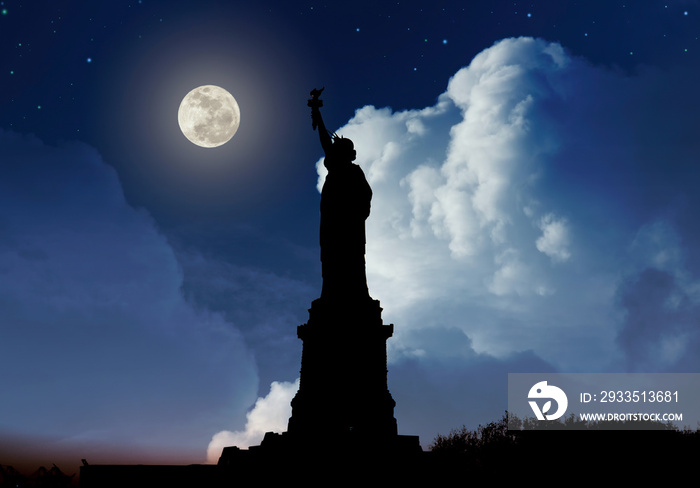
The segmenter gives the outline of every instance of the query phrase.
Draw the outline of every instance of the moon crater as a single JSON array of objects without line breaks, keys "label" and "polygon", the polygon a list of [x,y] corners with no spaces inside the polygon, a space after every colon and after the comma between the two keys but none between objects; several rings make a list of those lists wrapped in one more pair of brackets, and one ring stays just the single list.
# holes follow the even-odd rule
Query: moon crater
[{"label": "moon crater", "polygon": [[183,98],[178,111],[178,123],[185,137],[193,143],[199,146],[209,148],[221,146],[230,140],[238,129],[240,122],[240,109],[235,99],[226,89],[213,85],[203,85],[192,90]]}]

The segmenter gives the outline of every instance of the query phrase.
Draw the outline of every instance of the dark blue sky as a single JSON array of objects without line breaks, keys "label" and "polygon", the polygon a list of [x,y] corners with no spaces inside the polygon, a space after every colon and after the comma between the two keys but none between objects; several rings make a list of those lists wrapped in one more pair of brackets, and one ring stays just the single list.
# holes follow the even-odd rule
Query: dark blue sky
[{"label": "dark blue sky", "polygon": [[[169,2],[144,0],[112,2],[1,2],[0,29],[0,370],[5,378],[0,413],[0,464],[13,464],[26,454],[47,464],[57,460],[202,462],[227,443],[258,443],[264,430],[286,430],[287,409],[299,371],[301,346],[296,333],[321,285],[318,243],[319,158],[323,155],[305,103],[312,88],[325,86],[323,115],[328,127],[354,140],[360,164],[374,190],[372,214],[367,223],[367,268],[370,293],[383,304],[385,323],[395,323],[395,335],[389,342],[389,381],[401,434],[418,434],[426,447],[437,433],[498,419],[505,409],[507,372],[698,371],[700,276],[697,221],[700,6],[697,1],[475,2]],[[176,108],[189,89],[206,84],[223,86],[235,96],[241,109],[241,126],[232,140],[215,150],[194,146],[179,131]]]}]

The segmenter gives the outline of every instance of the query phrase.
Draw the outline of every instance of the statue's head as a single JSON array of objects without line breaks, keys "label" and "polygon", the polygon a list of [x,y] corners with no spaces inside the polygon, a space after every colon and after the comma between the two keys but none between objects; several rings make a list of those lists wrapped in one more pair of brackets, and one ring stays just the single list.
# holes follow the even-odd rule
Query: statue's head
[{"label": "statue's head", "polygon": [[344,162],[350,162],[356,160],[356,153],[353,142],[349,139],[345,138],[341,136],[334,135],[333,140],[333,150],[338,160],[342,160]]},{"label": "statue's head", "polygon": [[349,139],[333,134],[333,143],[324,160],[324,164],[329,171],[333,169],[349,165],[356,159],[356,153],[353,142]]}]

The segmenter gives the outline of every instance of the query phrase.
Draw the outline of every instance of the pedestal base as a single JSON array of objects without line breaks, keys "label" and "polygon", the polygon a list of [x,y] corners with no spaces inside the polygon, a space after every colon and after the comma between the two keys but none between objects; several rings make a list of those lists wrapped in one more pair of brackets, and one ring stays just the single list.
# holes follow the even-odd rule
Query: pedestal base
[{"label": "pedestal base", "polygon": [[418,478],[425,477],[426,483],[432,476],[426,467],[428,459],[420,446],[417,436],[407,436],[395,435],[373,443],[368,443],[363,439],[352,435],[325,437],[312,444],[307,438],[296,438],[288,432],[281,434],[268,432],[260,445],[244,450],[233,447],[224,448],[217,466],[239,473],[282,473],[288,480],[291,473],[295,473],[299,480],[308,486],[349,486],[349,483],[365,482],[370,479],[375,483],[390,483],[393,487],[397,481],[407,482],[411,487]]},{"label": "pedestal base", "polygon": [[386,340],[393,334],[393,325],[383,325],[381,315],[381,308],[378,301],[368,297],[361,301],[341,302],[316,299],[309,310],[309,322],[298,327],[298,336],[303,342],[299,392],[292,401],[292,414],[288,426],[288,432],[298,439],[305,438],[310,444],[329,437],[343,438],[374,439],[379,442],[397,435],[397,424],[393,414],[395,403],[387,387],[387,373]]},{"label": "pedestal base", "polygon": [[303,342],[299,390],[292,401],[292,415],[289,420],[287,432],[280,434],[268,432],[260,445],[244,450],[233,447],[224,448],[218,466],[234,471],[263,472],[273,466],[278,470],[291,470],[304,473],[301,481],[334,485],[339,480],[396,482],[400,477],[404,482],[413,483],[421,476],[428,476],[427,458],[421,447],[417,436],[398,435],[394,411],[395,403],[387,387],[386,340],[393,335],[393,325],[383,325],[379,301],[368,297],[334,300],[319,298],[311,304],[308,322],[298,327],[298,336]]}]

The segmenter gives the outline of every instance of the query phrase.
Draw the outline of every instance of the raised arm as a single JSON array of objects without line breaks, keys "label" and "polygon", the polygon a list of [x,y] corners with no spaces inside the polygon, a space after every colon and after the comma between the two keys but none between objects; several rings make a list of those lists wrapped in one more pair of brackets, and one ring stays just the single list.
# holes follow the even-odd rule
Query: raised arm
[{"label": "raised arm", "polygon": [[307,104],[312,110],[312,127],[315,131],[317,127],[319,133],[320,141],[325,153],[328,154],[332,144],[332,139],[330,134],[326,128],[320,112],[320,108],[323,104],[323,101],[318,98],[323,90],[323,88],[319,90],[315,89],[310,92],[312,97]]},{"label": "raised arm", "polygon": [[312,109],[312,116],[316,122],[318,129],[321,144],[323,149],[326,154],[328,154],[331,146],[332,146],[332,139],[330,134],[326,128],[324,123],[319,108],[314,108],[316,109]]}]

